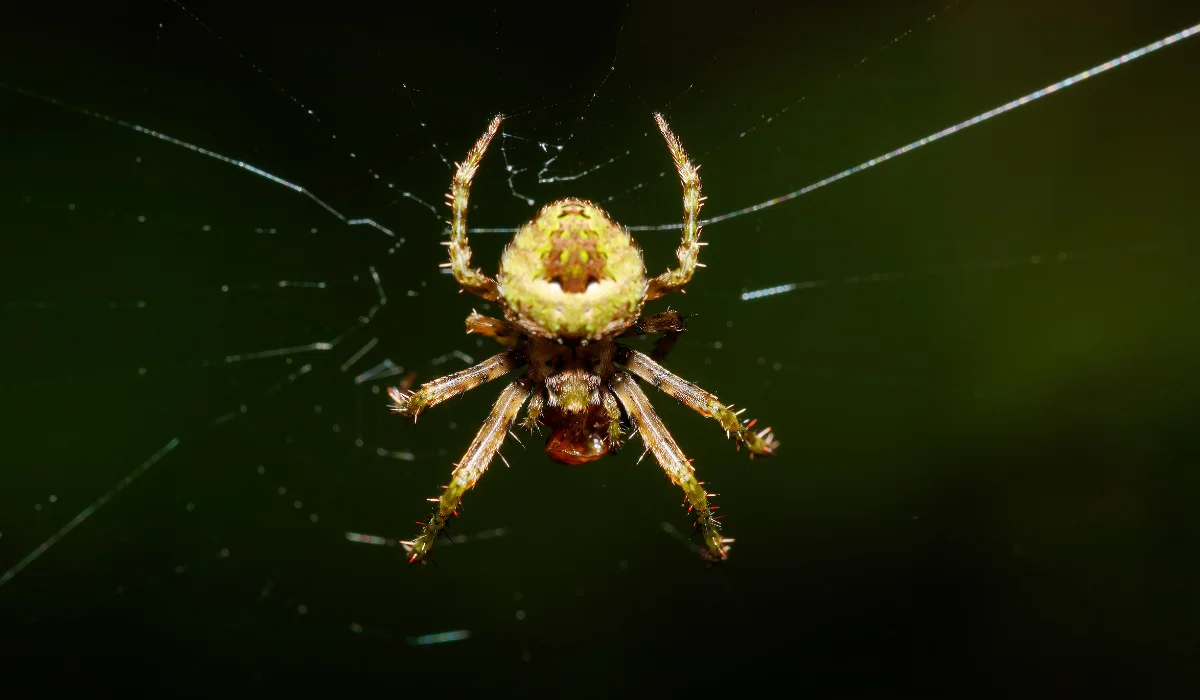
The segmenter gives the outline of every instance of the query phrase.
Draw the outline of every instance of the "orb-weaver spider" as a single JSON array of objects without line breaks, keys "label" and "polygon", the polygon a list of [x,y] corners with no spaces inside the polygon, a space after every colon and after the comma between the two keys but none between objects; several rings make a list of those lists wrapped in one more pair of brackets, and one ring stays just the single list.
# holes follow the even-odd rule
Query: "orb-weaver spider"
[{"label": "orb-weaver spider", "polygon": [[571,198],[550,203],[519,229],[503,253],[495,280],[471,266],[466,224],[470,183],[503,118],[497,115],[457,169],[448,199],[452,212],[448,266],[461,288],[502,306],[506,321],[471,313],[466,320],[467,332],[486,335],[509,349],[473,367],[426,383],[415,392],[389,388],[395,413],[416,418],[424,410],[525,365],[525,373],[505,388],[442,492],[431,518],[417,539],[403,543],[413,563],[423,560],[463,497],[487,469],[526,400],[530,403],[523,426],[533,431],[543,422],[552,430],[544,448],[552,460],[568,464],[588,463],[621,446],[623,422],[636,430],[672,482],[680,486],[704,540],[703,555],[712,561],[726,558],[732,539],[723,537],[702,483],[631,374],[658,388],[703,415],[715,419],[754,455],[772,455],[778,444],[769,428],[752,433],[753,421],[741,421],[735,412],[705,390],[672,374],[651,357],[616,342],[616,338],[657,333],[669,342],[685,329],[682,315],[670,310],[640,318],[644,303],[682,289],[693,277],[700,248],[698,216],[703,200],[698,172],[660,114],[653,115],[672,154],[683,186],[684,215],[682,241],[676,252],[679,266],[647,280],[642,256],[629,234],[593,203]]}]

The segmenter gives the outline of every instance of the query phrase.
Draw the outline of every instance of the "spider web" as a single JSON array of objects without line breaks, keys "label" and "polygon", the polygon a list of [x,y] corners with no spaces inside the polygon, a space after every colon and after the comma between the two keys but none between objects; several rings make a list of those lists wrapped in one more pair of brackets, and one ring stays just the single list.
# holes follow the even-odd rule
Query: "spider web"
[{"label": "spider web", "polygon": [[[7,43],[0,215],[5,236],[4,311],[8,445],[0,522],[0,610],[28,657],[154,663],[126,681],[272,687],[306,663],[390,684],[443,681],[448,667],[541,683],[584,674],[608,688],[669,682],[663,668],[713,658],[765,673],[798,650],[817,685],[853,658],[873,658],[869,682],[931,686],[942,663],[989,669],[1021,633],[1071,641],[1071,622],[1107,611],[1114,639],[1146,618],[1152,641],[1172,640],[1171,599],[1105,608],[1106,597],[1160,591],[1162,580],[1196,575],[1195,564],[1144,564],[1167,522],[1192,539],[1200,530],[1170,495],[1190,483],[1170,467],[1199,455],[1176,423],[1198,395],[1185,361],[1195,351],[1192,216],[1199,104],[1179,83],[1196,68],[1195,17],[1131,2],[1098,17],[1084,5],[977,1],[794,7],[593,8],[540,17],[499,4],[457,9],[353,9],[247,17],[236,5],[164,2],[30,20],[28,33]],[[405,426],[386,410],[386,386],[428,380],[485,358],[498,348],[461,334],[469,310],[500,314],[441,275],[444,197],[453,167],[497,111],[507,118],[474,183],[469,223],[477,262],[492,271],[508,233],[541,205],[562,196],[590,197],[635,231],[653,272],[669,264],[676,241],[680,188],[649,113],[662,109],[705,177],[707,266],[673,307],[695,315],[668,366],[773,425],[785,445],[776,461],[746,462],[713,426],[657,395],[651,397],[728,514],[735,566],[709,572],[695,559],[674,489],[634,449],[593,466],[569,470],[546,462],[537,437],[509,446],[473,493],[434,567],[407,568],[396,541],[409,538],[500,388],[480,388]],[[1025,608],[1011,598],[1031,569],[1049,581]],[[724,636],[724,651],[696,650],[699,634]],[[958,649],[962,634],[990,639],[987,651]],[[908,677],[913,643],[934,650]],[[998,609],[963,622],[991,594]],[[1078,595],[1083,577],[1104,579],[1093,593]],[[945,598],[927,591],[940,581],[960,591]],[[1113,532],[1129,539],[1089,556]],[[1151,458],[1145,443],[1178,445]],[[1086,515],[1095,536],[1071,529]],[[1139,409],[1161,422],[1124,420]]]}]

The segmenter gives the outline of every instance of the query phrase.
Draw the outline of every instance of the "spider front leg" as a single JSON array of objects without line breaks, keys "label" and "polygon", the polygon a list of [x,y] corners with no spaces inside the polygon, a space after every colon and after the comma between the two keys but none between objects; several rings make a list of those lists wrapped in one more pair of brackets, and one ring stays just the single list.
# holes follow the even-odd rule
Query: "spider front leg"
[{"label": "spider front leg", "polygon": [[773,454],[779,445],[769,427],[755,433],[751,429],[757,421],[742,422],[732,408],[721,403],[716,396],[675,375],[644,354],[623,346],[618,346],[615,361],[626,368],[634,375],[659,388],[700,414],[717,420],[727,433],[734,435],[739,442],[747,447],[752,455],[768,456]]},{"label": "spider front leg", "polygon": [[427,408],[464,393],[486,382],[500,377],[525,363],[525,358],[520,351],[509,351],[494,356],[470,368],[436,379],[424,384],[415,392],[408,392],[396,387],[388,387],[388,393],[393,401],[392,411],[400,415],[413,417],[415,422],[421,412]]},{"label": "spider front leg", "polygon": [[410,563],[421,561],[428,553],[450,517],[457,514],[463,495],[476,484],[500,449],[509,428],[533,388],[533,383],[524,377],[506,387],[497,400],[487,418],[460,462],[455,466],[450,484],[446,486],[440,498],[429,499],[437,503],[428,523],[419,523],[424,526],[420,535],[414,540],[401,543],[408,553]]},{"label": "spider front leg", "polygon": [[620,337],[660,334],[651,355],[654,360],[662,361],[674,346],[680,336],[686,329],[685,316],[674,310],[667,310],[640,319],[621,333]]},{"label": "spider front leg", "polygon": [[451,239],[443,244],[449,247],[451,261],[441,266],[451,268],[457,282],[465,289],[485,299],[493,301],[499,298],[496,281],[478,269],[471,269],[470,264],[472,254],[468,243],[466,221],[469,193],[471,181],[490,142],[497,132],[502,121],[502,115],[493,118],[484,134],[480,137],[463,162],[458,165],[453,179],[451,192],[446,196],[452,209],[452,217],[450,221]]},{"label": "spider front leg", "polygon": [[670,479],[683,489],[691,511],[696,517],[695,527],[703,534],[706,559],[721,560],[726,558],[732,539],[722,537],[719,523],[707,501],[708,494],[696,479],[692,465],[678,446],[653,408],[647,396],[629,375],[619,371],[608,379],[609,387],[623,406],[642,438],[643,442]]},{"label": "spider front leg", "polygon": [[704,265],[698,263],[699,248],[704,244],[699,242],[699,213],[705,199],[701,194],[701,183],[698,173],[698,167],[691,163],[680,141],[669,128],[662,114],[655,113],[654,118],[672,154],[683,188],[684,217],[681,243],[677,250],[678,268],[664,272],[650,281],[646,299],[652,300],[682,289],[691,279],[696,267]]}]

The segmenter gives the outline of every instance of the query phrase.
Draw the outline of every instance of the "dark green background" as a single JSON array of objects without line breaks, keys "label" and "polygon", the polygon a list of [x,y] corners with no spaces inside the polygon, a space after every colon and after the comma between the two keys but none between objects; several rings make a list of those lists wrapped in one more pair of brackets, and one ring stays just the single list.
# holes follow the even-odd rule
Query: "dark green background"
[{"label": "dark green background", "polygon": [[[407,539],[500,388],[494,384],[432,411],[414,428],[388,415],[383,397],[338,368],[372,336],[380,342],[353,370],[391,359],[425,380],[463,365],[431,359],[458,349],[478,359],[493,351],[462,335],[462,320],[473,306],[438,269],[442,227],[426,208],[395,195],[405,190],[440,208],[450,171],[496,112],[509,114],[504,142],[517,190],[543,203],[568,194],[598,200],[628,226],[677,221],[681,192],[649,113],[662,109],[703,172],[710,216],[779,196],[1200,21],[1183,3],[906,2],[566,5],[545,13],[508,5],[394,6],[186,3],[208,30],[172,3],[130,3],[7,18],[0,44],[0,211],[4,446],[0,475],[0,569],[12,566],[176,435],[181,445],[0,589],[8,677],[96,689],[155,686],[173,693],[309,686],[368,691],[695,695],[730,685],[837,696],[1178,694],[1195,682],[1200,555],[1196,244],[1200,39],[1193,38],[799,199],[707,228],[706,268],[671,306],[695,315],[668,366],[773,425],[783,444],[776,460],[749,462],[713,425],[658,394],[651,399],[719,497],[735,545],[729,565],[710,569],[660,524],[688,531],[678,491],[634,448],[588,467],[567,468],[513,445],[467,498],[459,534],[508,527],[506,537],[436,549],[438,567],[408,568],[399,549],[347,543],[345,531]],[[348,217],[371,216],[406,240],[402,246],[368,226],[347,226],[305,197],[233,166],[17,91],[17,87],[150,128],[298,182]],[[510,194],[498,141],[476,177],[471,226],[517,226],[534,210]],[[378,270],[389,301],[372,322],[332,350],[226,364],[225,356],[332,340],[378,300],[368,269]],[[552,175],[616,161],[570,183],[537,184],[542,143],[565,146]],[[640,233],[652,272],[668,264],[676,233]],[[744,303],[743,290],[817,280],[825,285]],[[476,261],[493,270],[505,235],[474,235]],[[415,648],[410,636],[469,629],[469,641]],[[326,281],[326,289],[243,288],[279,280]],[[413,452],[411,463],[374,456],[374,447]],[[308,362],[312,371],[274,388]]]}]

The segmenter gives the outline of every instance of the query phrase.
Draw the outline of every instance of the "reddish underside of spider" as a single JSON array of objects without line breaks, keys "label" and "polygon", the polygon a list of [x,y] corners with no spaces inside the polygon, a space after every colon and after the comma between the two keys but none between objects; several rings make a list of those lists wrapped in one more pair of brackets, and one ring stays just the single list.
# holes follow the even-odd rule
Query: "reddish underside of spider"
[{"label": "reddish underside of spider", "polygon": [[[467,332],[489,336],[507,350],[473,367],[423,384],[415,393],[403,388],[389,388],[395,413],[416,418],[423,410],[524,366],[525,372],[503,390],[439,499],[419,537],[404,543],[412,563],[423,561],[450,517],[457,516],[464,493],[475,485],[496,455],[523,405],[529,404],[522,426],[534,432],[544,425],[551,430],[544,449],[553,461],[573,465],[587,464],[619,449],[627,432],[636,432],[671,481],[681,487],[697,533],[703,537],[702,554],[713,561],[726,558],[733,539],[722,537],[717,508],[695,476],[692,460],[685,457],[634,378],[656,387],[719,424],[753,455],[772,455],[778,444],[769,428],[752,433],[753,421],[742,422],[737,413],[703,389],[672,374],[658,363],[685,329],[683,316],[671,310],[642,317],[643,303],[683,289],[700,265],[698,213],[703,202],[698,172],[660,114],[654,115],[675,161],[683,188],[684,218],[682,239],[677,251],[679,266],[647,279],[641,255],[629,234],[596,205],[579,199],[563,199],[545,206],[533,220],[522,226],[504,252],[496,279],[471,266],[465,223],[470,184],[485,151],[502,122],[497,116],[457,170],[448,199],[452,212],[448,264],[461,288],[502,306],[505,320],[472,313],[466,320]],[[648,356],[619,343],[619,337],[660,335],[654,354]]]},{"label": "reddish underside of spider", "polygon": [[598,407],[592,407],[582,415],[570,415],[560,411],[548,412],[543,421],[552,431],[546,441],[545,450],[550,459],[563,464],[580,465],[595,461],[609,453],[612,448],[607,439],[610,417]]}]

